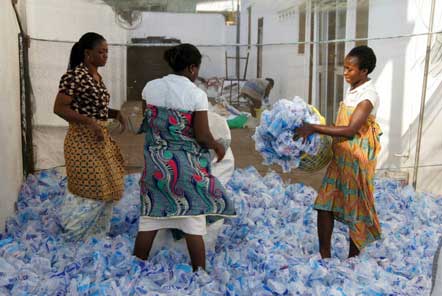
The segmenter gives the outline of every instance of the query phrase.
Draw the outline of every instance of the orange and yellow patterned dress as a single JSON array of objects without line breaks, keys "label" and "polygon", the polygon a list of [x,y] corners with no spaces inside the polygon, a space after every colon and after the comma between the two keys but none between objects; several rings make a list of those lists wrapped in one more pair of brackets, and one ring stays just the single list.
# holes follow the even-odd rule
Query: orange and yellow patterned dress
[{"label": "orange and yellow patterned dress", "polygon": [[[368,244],[381,238],[381,227],[375,210],[374,189],[374,179],[377,157],[381,148],[379,138],[382,133],[373,115],[369,115],[367,121],[355,136],[351,139],[342,137],[335,138],[333,144],[333,158],[328,168],[319,193],[314,205],[314,209],[333,212],[334,218],[348,225],[350,236],[358,249],[362,249]],[[336,122],[336,126],[347,126],[350,122],[354,108],[341,103]]]}]

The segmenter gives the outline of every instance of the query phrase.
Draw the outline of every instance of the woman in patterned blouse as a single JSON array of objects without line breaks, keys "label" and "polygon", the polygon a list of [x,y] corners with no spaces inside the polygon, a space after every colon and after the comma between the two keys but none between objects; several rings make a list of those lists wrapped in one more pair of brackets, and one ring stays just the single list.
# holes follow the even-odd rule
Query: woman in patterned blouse
[{"label": "woman in patterned blouse", "polygon": [[107,127],[107,118],[116,118],[125,129],[125,120],[119,111],[109,108],[110,96],[97,69],[107,64],[108,48],[106,40],[100,35],[96,33],[85,33],[72,48],[68,71],[62,76],[54,106],[54,113],[69,122],[69,127],[65,140],[64,151],[66,164],[68,187],[60,217],[64,230],[64,235],[67,240],[74,240],[85,239],[93,235],[102,235],[109,231],[112,212],[112,202],[117,201],[122,197],[124,186],[124,176],[123,159],[119,149],[110,136]]}]

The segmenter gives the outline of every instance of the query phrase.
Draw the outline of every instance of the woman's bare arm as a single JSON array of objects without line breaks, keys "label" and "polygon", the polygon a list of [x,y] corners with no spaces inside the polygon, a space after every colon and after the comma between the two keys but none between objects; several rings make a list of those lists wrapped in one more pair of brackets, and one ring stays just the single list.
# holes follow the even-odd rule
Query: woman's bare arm
[{"label": "woman's bare arm", "polygon": [[364,100],[358,104],[353,113],[349,125],[345,126],[333,126],[313,124],[304,123],[304,125],[296,129],[296,134],[301,137],[306,138],[311,134],[316,132],[322,134],[337,137],[345,137],[350,138],[354,136],[361,128],[366,121],[371,112],[373,108],[372,103],[368,100]]},{"label": "woman's bare arm", "polygon": [[193,121],[194,131],[195,137],[198,143],[202,146],[206,148],[215,150],[218,157],[218,162],[224,158],[225,153],[225,149],[223,145],[219,143],[214,139],[212,134],[211,134],[208,122],[208,111],[194,111]]},{"label": "woman's bare arm", "polygon": [[59,92],[56,97],[53,110],[55,114],[69,122],[81,124],[90,125],[94,122],[92,119],[73,110],[70,105],[72,101],[72,97],[65,94]]},{"label": "woman's bare arm", "polygon": [[59,92],[56,97],[53,110],[55,114],[67,121],[71,123],[83,124],[88,126],[94,132],[96,136],[98,141],[102,141],[104,137],[100,126],[91,118],[85,115],[80,114],[72,109],[70,105],[72,101],[72,97],[65,94]]}]

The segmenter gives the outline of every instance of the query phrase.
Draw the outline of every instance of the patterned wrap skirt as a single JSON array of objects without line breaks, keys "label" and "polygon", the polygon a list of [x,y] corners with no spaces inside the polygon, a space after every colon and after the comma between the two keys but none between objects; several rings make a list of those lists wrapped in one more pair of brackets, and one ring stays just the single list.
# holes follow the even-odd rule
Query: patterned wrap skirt
[{"label": "patterned wrap skirt", "polygon": [[[352,240],[360,250],[368,244],[381,238],[381,229],[375,208],[374,191],[374,179],[377,157],[381,148],[379,138],[382,133],[373,115],[369,115],[367,121],[353,138],[335,138],[333,145],[333,158],[328,168],[319,193],[314,205],[314,209],[333,212],[334,218],[349,226],[349,233]],[[341,103],[336,122],[336,126],[344,126],[349,125],[354,108]]]},{"label": "patterned wrap skirt", "polygon": [[117,201],[121,199],[124,189],[124,175],[123,158],[119,149],[115,142],[110,136],[106,122],[100,121],[96,121],[102,128],[105,140],[98,142],[92,130],[85,125],[70,123],[64,145],[64,153],[66,165],[68,185],[68,189],[73,194],[85,198],[107,201]]},{"label": "patterned wrap skirt", "polygon": [[204,217],[209,216],[218,218],[236,216],[232,200],[218,179],[211,174],[210,163],[210,155],[208,150],[203,148],[197,143],[193,134],[193,128],[192,124],[193,112],[181,110],[170,109],[148,105],[140,131],[145,133],[144,157],[145,161],[144,170],[140,180],[141,216],[147,216],[157,219],[169,219],[189,217]]}]

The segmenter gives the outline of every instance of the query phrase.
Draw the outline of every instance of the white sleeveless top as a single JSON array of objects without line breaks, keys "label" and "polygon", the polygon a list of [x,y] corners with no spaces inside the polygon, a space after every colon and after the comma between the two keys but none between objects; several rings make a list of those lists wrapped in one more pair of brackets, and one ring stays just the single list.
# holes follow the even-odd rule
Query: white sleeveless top
[{"label": "white sleeveless top", "polygon": [[142,92],[142,98],[149,104],[159,107],[163,107],[173,109],[179,109],[189,111],[208,111],[208,98],[206,93],[195,85],[193,82],[186,77],[174,74],[170,74],[162,78],[153,80],[147,83]]},{"label": "white sleeveless top", "polygon": [[372,104],[373,108],[371,112],[372,115],[376,116],[377,111],[379,106],[379,100],[380,102],[379,96],[371,79],[363,84],[352,90],[348,89],[344,98],[344,103],[346,106],[355,107],[361,102],[365,100],[369,100]]}]

